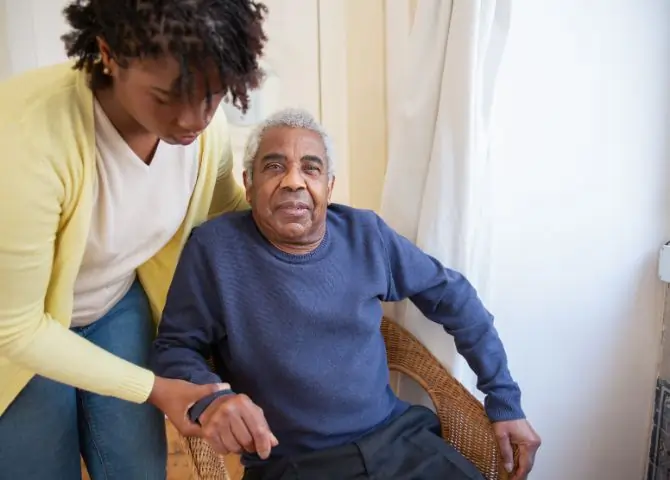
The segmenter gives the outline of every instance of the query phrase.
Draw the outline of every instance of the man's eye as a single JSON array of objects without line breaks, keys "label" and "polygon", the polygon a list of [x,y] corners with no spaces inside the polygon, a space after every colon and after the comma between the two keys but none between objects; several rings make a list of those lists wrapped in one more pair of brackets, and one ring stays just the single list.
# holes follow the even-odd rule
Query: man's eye
[{"label": "man's eye", "polygon": [[166,105],[169,104],[170,100],[156,96],[154,97],[156,102],[162,105]]}]

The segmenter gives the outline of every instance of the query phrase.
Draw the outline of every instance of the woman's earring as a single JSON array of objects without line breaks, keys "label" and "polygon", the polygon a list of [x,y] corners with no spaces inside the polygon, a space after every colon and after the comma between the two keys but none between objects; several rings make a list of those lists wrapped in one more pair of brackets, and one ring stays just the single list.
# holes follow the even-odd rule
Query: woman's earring
[{"label": "woman's earring", "polygon": [[109,77],[110,73],[111,73],[109,68],[105,66],[103,69],[103,74],[108,75]]}]

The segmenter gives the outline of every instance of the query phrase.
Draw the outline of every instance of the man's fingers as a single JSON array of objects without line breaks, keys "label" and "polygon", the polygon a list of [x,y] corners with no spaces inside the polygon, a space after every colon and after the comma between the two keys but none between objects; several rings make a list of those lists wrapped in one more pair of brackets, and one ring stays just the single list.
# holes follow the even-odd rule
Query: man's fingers
[{"label": "man's fingers", "polygon": [[[530,424],[524,419],[519,420],[503,421],[493,424],[504,467],[508,472],[513,473],[510,480],[526,480],[533,467],[536,452],[541,444],[541,439],[535,432]],[[514,462],[514,454],[512,444],[517,445],[519,454],[518,463],[515,469]]]},{"label": "man's fingers", "polygon": [[230,424],[223,424],[215,422],[206,426],[207,437],[210,442],[217,443],[223,446],[222,450],[231,453],[242,453],[242,448],[232,431]]},{"label": "man's fingers", "polygon": [[261,459],[266,459],[269,457],[272,446],[271,434],[268,427],[255,423],[249,428],[254,442],[256,452]]},{"label": "man's fingers", "polygon": [[231,453],[225,446],[222,439],[218,434],[211,437],[206,438],[207,443],[209,443],[212,448],[218,453],[222,455],[226,455]]},{"label": "man's fingers", "polygon": [[230,420],[231,424],[231,430],[235,438],[241,447],[247,452],[252,453],[256,451],[255,446],[254,440],[245,423],[239,416],[232,416]]},{"label": "man's fingers", "polygon": [[531,455],[527,446],[522,444],[523,445],[519,445],[519,464],[517,469],[512,477],[512,480],[525,480],[527,476],[530,472],[532,468],[533,464],[533,459]]},{"label": "man's fingers", "polygon": [[256,452],[261,459],[267,459],[271,451],[273,436],[261,409],[249,401],[248,408],[243,409],[243,418],[248,430],[253,438]]},{"label": "man's fingers", "polygon": [[230,452],[238,454],[242,452],[243,448],[242,447],[231,433],[227,433],[226,435],[220,435],[221,440],[225,448]]},{"label": "man's fingers", "polygon": [[505,470],[509,473],[511,473],[514,467],[514,458],[513,451],[509,436],[506,432],[505,434],[496,436],[498,443]]},{"label": "man's fingers", "polygon": [[267,425],[270,436],[270,439],[271,447],[275,447],[279,445],[279,441],[278,440],[275,436],[270,429],[266,419],[265,418],[263,410],[259,407],[260,406],[255,405],[259,414],[261,418],[261,421],[265,423],[265,425]]},{"label": "man's fingers", "polygon": [[[220,443],[227,452],[239,453],[244,450],[250,453],[255,452],[260,458],[265,459],[269,457],[271,449],[279,443],[271,432],[261,409],[257,406],[245,395],[235,395],[229,399],[222,397],[214,401],[201,415],[200,420],[204,427],[204,436],[212,443]],[[218,446],[217,451],[222,450]]]}]

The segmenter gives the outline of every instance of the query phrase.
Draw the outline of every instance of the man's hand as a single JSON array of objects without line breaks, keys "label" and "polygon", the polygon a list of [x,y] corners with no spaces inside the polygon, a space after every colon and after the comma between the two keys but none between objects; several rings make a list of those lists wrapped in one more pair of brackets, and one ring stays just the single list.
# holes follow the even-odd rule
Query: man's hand
[{"label": "man's hand", "polygon": [[182,380],[170,379],[156,376],[153,388],[148,401],[165,413],[170,421],[181,434],[185,436],[202,436],[200,425],[193,424],[188,417],[188,411],[194,403],[206,396],[221,390],[230,388],[228,384],[220,384],[198,385]]},{"label": "man's hand", "polygon": [[250,453],[256,452],[263,459],[267,459],[272,448],[278,445],[278,441],[271,431],[261,408],[252,402],[245,394],[230,394],[217,399],[204,411],[199,420],[202,426],[202,435],[218,453],[224,454],[233,453],[242,453],[243,450]]},{"label": "man's hand", "polygon": [[[541,444],[541,440],[528,421],[524,419],[520,420],[506,421],[493,423],[493,427],[503,460],[505,468],[508,472],[513,473],[511,480],[525,480],[532,469],[536,453]],[[519,464],[514,472],[514,462],[512,445],[517,445],[519,452]]]}]

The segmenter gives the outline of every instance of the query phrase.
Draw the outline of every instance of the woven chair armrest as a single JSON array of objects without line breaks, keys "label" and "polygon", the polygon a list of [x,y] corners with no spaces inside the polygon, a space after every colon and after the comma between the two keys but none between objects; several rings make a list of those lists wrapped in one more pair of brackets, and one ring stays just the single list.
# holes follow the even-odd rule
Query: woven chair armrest
[{"label": "woven chair armrest", "polygon": [[[492,425],[479,401],[458,382],[426,347],[407,330],[388,318],[382,320],[382,330],[386,343],[389,370],[407,375],[420,385],[430,396],[441,423],[443,437],[447,441],[478,468],[487,480],[507,480],[509,476],[504,469]],[[515,460],[518,455],[515,449]]]},{"label": "woven chair armrest", "polygon": [[193,480],[231,480],[226,468],[223,456],[217,454],[205,440],[195,437],[185,437],[178,433],[180,443],[185,455],[190,459],[190,463]]}]

